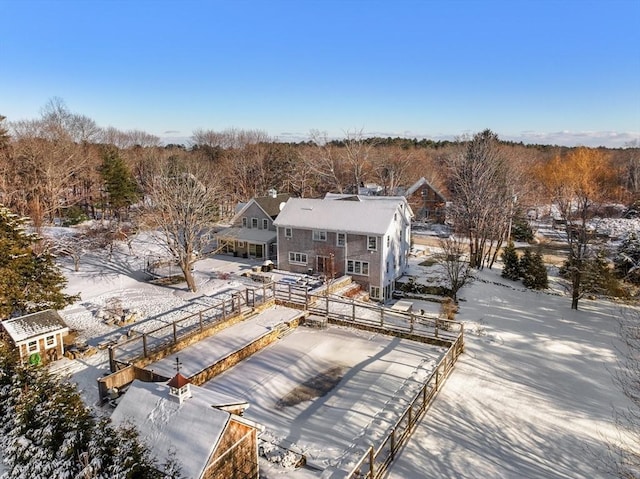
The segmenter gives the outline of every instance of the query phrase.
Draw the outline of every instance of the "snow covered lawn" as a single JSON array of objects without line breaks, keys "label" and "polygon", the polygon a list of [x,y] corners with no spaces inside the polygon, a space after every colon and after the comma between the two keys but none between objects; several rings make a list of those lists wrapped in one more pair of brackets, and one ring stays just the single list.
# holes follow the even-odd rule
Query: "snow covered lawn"
[{"label": "snow covered lawn", "polygon": [[611,381],[611,372],[616,366],[616,319],[623,306],[603,300],[581,300],[579,312],[570,310],[570,297],[524,290],[520,284],[501,279],[498,271],[482,271],[477,282],[463,290],[459,319],[465,322],[466,354],[461,356],[445,386],[403,450],[391,467],[390,479],[444,478],[532,478],[541,479],[562,478],[585,479],[608,477],[597,468],[599,454],[603,453],[605,439],[615,432],[612,423],[612,405],[626,405],[625,399]]}]

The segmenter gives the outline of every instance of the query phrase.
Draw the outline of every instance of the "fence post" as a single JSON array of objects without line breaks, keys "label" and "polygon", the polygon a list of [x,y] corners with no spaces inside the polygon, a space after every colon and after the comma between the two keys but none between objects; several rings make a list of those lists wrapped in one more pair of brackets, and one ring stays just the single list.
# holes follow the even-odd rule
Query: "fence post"
[{"label": "fence post", "polygon": [[410,332],[413,333],[414,329],[414,325],[415,317],[414,313],[410,313]]},{"label": "fence post", "polygon": [[147,355],[147,340],[146,338],[147,334],[145,333],[142,334],[143,350],[143,355],[146,359]]},{"label": "fence post", "polygon": [[115,372],[115,361],[113,347],[111,346],[109,346],[108,350],[109,358],[109,362],[110,370],[112,373]]},{"label": "fence post", "polygon": [[174,344],[177,343],[177,330],[176,321],[174,321],[172,322],[173,332]]},{"label": "fence post", "polygon": [[435,376],[435,390],[438,391],[439,389],[439,369],[436,369]]},{"label": "fence post", "polygon": [[203,324],[202,311],[200,311],[199,314],[199,320],[200,332],[204,331],[203,330]]},{"label": "fence post", "polygon": [[328,318],[329,314],[329,292],[328,287],[325,291],[326,297],[326,315]]},{"label": "fence post", "polygon": [[356,323],[355,322],[356,318],[356,309],[355,300],[356,299],[352,298],[352,322]]},{"label": "fence post", "polygon": [[370,446],[369,453],[369,457],[370,467],[369,476],[371,479],[375,478],[375,461],[374,450],[373,446]]},{"label": "fence post", "polygon": [[435,321],[434,334],[437,339],[438,337],[438,320],[436,317]]},{"label": "fence post", "polygon": [[459,338],[460,342],[460,350],[459,354],[464,353],[464,324],[462,323],[460,323],[460,334]]},{"label": "fence post", "polygon": [[395,427],[391,432],[391,460],[394,460],[395,456],[395,449],[396,445],[395,436]]}]

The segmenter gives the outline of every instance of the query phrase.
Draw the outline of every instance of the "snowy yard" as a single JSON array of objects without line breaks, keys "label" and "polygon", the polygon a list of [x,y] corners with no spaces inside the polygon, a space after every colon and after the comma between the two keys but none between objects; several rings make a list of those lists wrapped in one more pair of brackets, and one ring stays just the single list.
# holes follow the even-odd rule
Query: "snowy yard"
[{"label": "snowy yard", "polygon": [[603,454],[606,438],[615,433],[612,422],[612,406],[626,406],[625,399],[611,381],[611,372],[616,366],[616,317],[621,314],[622,305],[602,300],[580,302],[580,311],[571,311],[569,297],[524,290],[519,284],[502,279],[497,271],[483,271],[474,283],[463,290],[459,319],[465,322],[466,354],[461,356],[444,388],[396,461],[392,464],[389,479],[430,478],[529,478],[544,479],[609,477],[598,469],[598,455]]},{"label": "snowy yard", "polygon": [[[606,438],[613,435],[612,406],[626,406],[625,399],[612,383],[611,372],[617,363],[615,321],[623,306],[604,300],[581,300],[579,312],[570,310],[570,299],[559,291],[533,292],[500,277],[499,271],[482,271],[474,283],[462,289],[459,319],[465,323],[466,353],[461,356],[448,381],[391,468],[390,479],[453,478],[581,478],[608,477],[597,468],[596,456],[603,451]],[[248,399],[251,404],[245,415],[264,424],[273,440],[302,451],[319,466],[351,461],[382,432],[416,380],[426,376],[442,351],[419,344],[335,327],[324,331],[302,328],[206,385],[226,394]],[[132,326],[157,325],[184,316],[210,302],[216,295],[243,285],[232,279],[222,279],[222,273],[250,271],[251,261],[221,256],[196,262],[195,276],[200,288],[197,294],[188,292],[183,284],[161,287],[146,282],[140,270],[147,245],[141,240],[133,257],[123,245],[108,264],[103,256],[84,258],[77,274],[65,263],[64,270],[69,279],[68,293],[81,293],[82,300],[60,312],[64,319],[90,344],[125,334],[125,330],[104,324],[95,315],[112,297],[121,298],[124,307],[140,310],[142,320]],[[105,352],[78,360],[62,360],[57,367],[75,380],[89,405],[97,400],[96,379],[108,370]],[[426,258],[412,258],[411,275],[432,275],[417,264]],[[277,477],[284,472],[270,465],[262,466],[267,477]],[[326,395],[313,396],[324,388]],[[296,478],[308,472],[295,471]]]}]

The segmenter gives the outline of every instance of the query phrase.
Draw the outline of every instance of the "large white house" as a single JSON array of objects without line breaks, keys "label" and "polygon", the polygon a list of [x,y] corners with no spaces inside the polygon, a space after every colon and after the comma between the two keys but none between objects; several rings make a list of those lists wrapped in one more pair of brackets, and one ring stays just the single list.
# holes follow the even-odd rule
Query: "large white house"
[{"label": "large white house", "polygon": [[372,299],[383,301],[391,298],[394,282],[406,271],[410,246],[412,211],[404,197],[359,196],[355,195],[330,195],[322,199],[310,199],[292,198],[288,200],[273,224],[277,230],[278,269],[302,273],[314,273],[335,277],[348,274],[367,291]]}]

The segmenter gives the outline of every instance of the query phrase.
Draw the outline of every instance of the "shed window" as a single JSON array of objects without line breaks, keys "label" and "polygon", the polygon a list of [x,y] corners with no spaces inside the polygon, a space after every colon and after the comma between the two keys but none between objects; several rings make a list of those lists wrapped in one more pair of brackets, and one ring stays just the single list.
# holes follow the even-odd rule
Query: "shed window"
[{"label": "shed window", "polygon": [[49,348],[53,347],[56,343],[54,334],[46,337],[45,342],[46,347]]},{"label": "shed window", "polygon": [[32,341],[29,341],[27,347],[29,353],[36,352],[38,351],[38,341],[36,340]]}]

